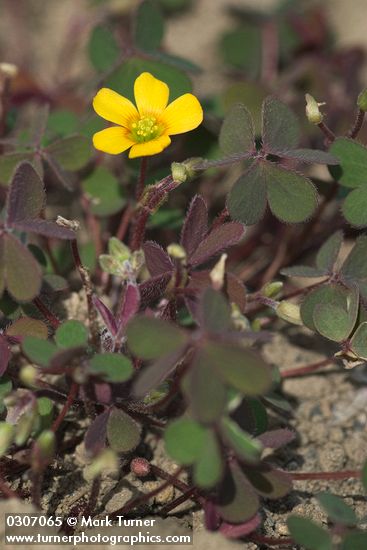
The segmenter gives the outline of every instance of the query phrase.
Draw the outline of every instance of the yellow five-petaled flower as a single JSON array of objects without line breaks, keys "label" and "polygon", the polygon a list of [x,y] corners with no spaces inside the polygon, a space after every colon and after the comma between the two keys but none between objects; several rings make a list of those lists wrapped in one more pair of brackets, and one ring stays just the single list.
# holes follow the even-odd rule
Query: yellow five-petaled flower
[{"label": "yellow five-petaled flower", "polygon": [[203,113],[202,108],[198,100],[194,95],[187,93],[179,97],[169,104],[169,88],[167,84],[157,79],[148,72],[144,72],[135,80],[134,91],[136,106],[128,99],[108,88],[101,88],[93,99],[93,106],[96,113],[105,119],[117,125],[105,129],[93,135],[93,143],[96,149],[111,154],[119,154],[130,148],[129,154],[130,158],[153,155],[159,153],[171,144],[170,136],[191,131],[200,125],[203,119]]}]

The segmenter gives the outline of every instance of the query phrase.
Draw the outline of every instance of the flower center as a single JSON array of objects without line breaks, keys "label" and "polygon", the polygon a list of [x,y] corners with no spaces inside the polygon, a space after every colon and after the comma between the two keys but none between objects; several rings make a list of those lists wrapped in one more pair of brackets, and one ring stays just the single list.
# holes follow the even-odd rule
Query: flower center
[{"label": "flower center", "polygon": [[156,117],[152,116],[146,116],[141,118],[137,121],[132,123],[131,128],[131,133],[134,140],[138,142],[146,142],[151,140],[155,138],[160,135],[162,130],[161,126],[157,122]]}]

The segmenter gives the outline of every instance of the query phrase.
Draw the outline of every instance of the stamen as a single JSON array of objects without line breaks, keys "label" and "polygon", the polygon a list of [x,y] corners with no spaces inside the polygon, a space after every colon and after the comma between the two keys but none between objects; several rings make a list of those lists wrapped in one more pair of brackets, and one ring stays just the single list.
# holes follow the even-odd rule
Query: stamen
[{"label": "stamen", "polygon": [[132,138],[139,142],[144,142],[149,141],[159,136],[162,132],[162,128],[157,122],[156,117],[152,116],[146,116],[141,118],[137,121],[131,124],[131,132]]}]

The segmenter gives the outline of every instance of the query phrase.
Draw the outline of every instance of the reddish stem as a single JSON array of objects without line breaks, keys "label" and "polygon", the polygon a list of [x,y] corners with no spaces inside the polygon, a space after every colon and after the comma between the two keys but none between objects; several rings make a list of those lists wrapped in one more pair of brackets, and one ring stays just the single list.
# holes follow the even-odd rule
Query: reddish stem
[{"label": "reddish stem", "polygon": [[124,212],[121,218],[120,224],[117,230],[116,234],[116,238],[117,238],[121,241],[123,241],[125,236],[132,217],[134,212],[134,207],[130,204],[128,204],[124,211]]},{"label": "reddish stem", "polygon": [[42,314],[49,322],[53,328],[53,329],[57,329],[61,323],[53,313],[49,309],[44,303],[41,299],[40,297],[36,297],[35,299],[34,297],[33,303]]},{"label": "reddish stem", "polygon": [[148,157],[142,157],[141,159],[140,166],[140,170],[138,182],[136,189],[136,200],[138,203],[143,194],[145,186],[145,181],[147,172],[148,164]]},{"label": "reddish stem", "polygon": [[327,142],[331,143],[332,142],[334,141],[336,137],[335,135],[329,127],[323,122],[322,122],[317,125],[327,138]]},{"label": "reddish stem", "polygon": [[281,371],[280,374],[282,379],[287,378],[296,377],[309,374],[314,372],[323,367],[332,364],[337,360],[333,357],[305,366],[297,368],[285,370]]},{"label": "reddish stem", "polygon": [[356,118],[353,125],[347,134],[348,137],[353,138],[357,137],[362,127],[364,121],[365,113],[362,109],[359,109],[357,113]]},{"label": "reddish stem", "polygon": [[345,470],[347,471],[324,472],[299,472],[301,473],[287,472],[292,478],[294,480],[332,480],[353,479],[357,479],[361,477],[361,472],[358,470]]},{"label": "reddish stem", "polygon": [[148,209],[142,209],[139,214],[136,223],[134,231],[132,238],[130,247],[133,252],[140,249],[145,237],[146,226],[150,213]]},{"label": "reddish stem", "polygon": [[56,432],[60,426],[73,403],[78,393],[79,386],[76,382],[72,382],[66,401],[63,406],[58,416],[54,422],[51,427],[52,431]]}]

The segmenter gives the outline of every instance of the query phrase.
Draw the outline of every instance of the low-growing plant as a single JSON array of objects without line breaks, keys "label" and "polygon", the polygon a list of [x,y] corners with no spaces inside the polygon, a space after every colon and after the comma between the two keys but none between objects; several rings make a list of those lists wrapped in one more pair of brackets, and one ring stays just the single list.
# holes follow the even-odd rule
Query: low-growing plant
[{"label": "low-growing plant", "polygon": [[[34,108],[35,129],[21,132],[17,123],[29,100],[12,101],[11,86],[16,71],[0,65],[2,134],[0,164],[1,199],[0,238],[0,421],[1,491],[3,497],[31,498],[41,510],[45,475],[82,441],[89,460],[82,473],[91,485],[89,501],[78,508],[81,514],[105,513],[97,504],[103,471],[110,467],[122,477],[130,470],[138,477],[154,476],[163,480],[163,486],[127,503],[109,516],[132,513],[171,483],[183,494],[155,512],[166,515],[188,498],[204,510],[207,529],[262,544],[298,543],[311,550],[332,548],[353,549],[367,547],[363,523],[344,502],[326,491],[316,497],[332,523],[330,532],[302,517],[288,517],[289,539],[272,539],[261,534],[262,511],[268,500],[281,499],[291,492],[293,479],[337,480],[362,477],[362,471],[296,472],[280,466],[277,450],[293,442],[298,434],[286,424],[294,406],[281,389],[284,378],[313,373],[332,363],[343,369],[363,365],[367,359],[367,236],[360,232],[367,226],[367,148],[360,142],[367,103],[367,90],[355,94],[358,67],[337,74],[338,83],[354,80],[346,106],[340,106],[326,83],[324,91],[318,84],[318,56],[323,54],[327,77],[332,69],[326,28],[320,23],[318,40],[299,22],[317,12],[296,6],[276,11],[269,17],[233,9],[239,28],[224,35],[220,47],[224,60],[240,79],[214,101],[201,101],[193,94],[190,76],[202,70],[188,60],[168,54],[162,45],[167,2],[144,0],[132,14],[107,12],[93,29],[88,44],[89,59],[102,88],[93,83],[94,101],[81,105],[90,118],[79,117],[56,99]],[[320,362],[282,371],[264,359],[262,349],[274,332],[292,324],[332,342],[333,354]],[[150,434],[164,441],[166,453],[178,467],[170,474],[151,461],[145,447]],[[308,90],[329,98],[325,109],[308,93],[303,104],[303,87],[311,73]],[[28,472],[29,488],[14,490],[11,484],[20,471]],[[345,130],[353,101],[357,112],[349,130]],[[312,281],[296,287],[292,279],[298,277]],[[309,65],[302,67],[302,52],[308,52]],[[279,44],[279,51],[270,52],[269,42]],[[80,300],[72,315],[71,299]],[[327,113],[335,130],[325,123]],[[345,242],[353,245],[345,256]]]}]

